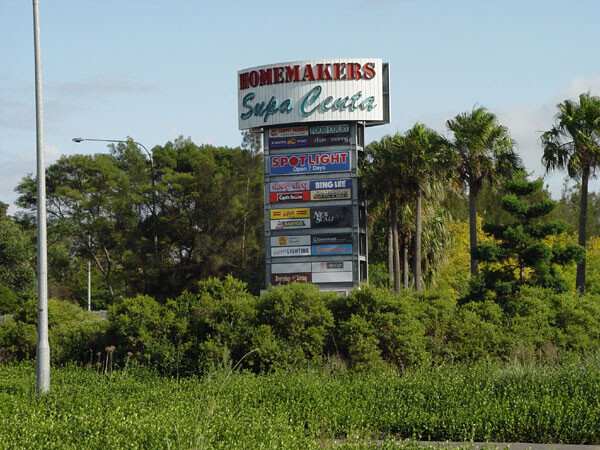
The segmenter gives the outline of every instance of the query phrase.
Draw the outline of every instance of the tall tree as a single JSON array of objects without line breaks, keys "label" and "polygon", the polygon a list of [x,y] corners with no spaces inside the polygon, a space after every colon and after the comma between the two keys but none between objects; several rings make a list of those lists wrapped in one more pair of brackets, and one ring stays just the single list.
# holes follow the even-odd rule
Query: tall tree
[{"label": "tall tree", "polygon": [[420,292],[422,285],[421,267],[422,263],[422,237],[423,223],[422,204],[423,196],[430,196],[433,186],[448,174],[447,154],[442,138],[433,130],[422,124],[417,123],[405,133],[403,151],[405,172],[402,180],[411,188],[414,197],[415,207],[414,247],[413,256],[413,272],[416,292]]},{"label": "tall tree", "polygon": [[447,121],[446,125],[453,135],[453,139],[447,143],[454,153],[457,178],[463,189],[468,189],[469,209],[469,224],[471,259],[471,275],[475,277],[478,273],[478,261],[474,254],[477,244],[477,227],[476,204],[478,195],[485,181],[492,186],[497,186],[503,176],[508,176],[516,170],[522,168],[522,163],[515,151],[515,144],[505,126],[500,125],[496,116],[482,107],[478,107],[469,112],[462,113]]},{"label": "tall tree", "polygon": [[[566,169],[569,177],[581,183],[581,189],[579,215],[578,243],[585,249],[586,243],[586,231],[588,196],[588,180],[596,176],[596,171],[600,162],[600,97],[592,96],[588,93],[579,95],[579,101],[567,100],[557,105],[558,111],[555,116],[555,122],[551,129],[542,134],[541,139],[544,153],[542,159],[547,171],[558,169],[562,170]],[[582,295],[585,291],[585,277],[586,263],[585,258],[577,264],[576,287]]]},{"label": "tall tree", "polygon": [[390,278],[390,285],[393,285],[396,292],[400,292],[401,274],[399,253],[400,248],[398,228],[403,219],[398,219],[400,213],[409,199],[410,190],[403,180],[403,174],[406,169],[402,158],[403,136],[397,134],[393,137],[385,136],[380,140],[370,143],[366,150],[366,158],[361,165],[361,177],[364,181],[367,189],[367,195],[378,203],[382,203],[389,207],[387,217],[389,221],[388,236],[391,240],[392,245],[388,244],[388,263],[392,262],[392,268],[388,267]]}]

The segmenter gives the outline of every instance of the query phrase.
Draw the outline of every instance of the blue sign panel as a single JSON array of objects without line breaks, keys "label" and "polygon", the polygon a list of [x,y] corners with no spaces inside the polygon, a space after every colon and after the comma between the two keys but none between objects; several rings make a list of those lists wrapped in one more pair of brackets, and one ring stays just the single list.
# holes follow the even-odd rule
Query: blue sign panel
[{"label": "blue sign panel", "polygon": [[326,180],[310,181],[310,190],[315,190],[336,189],[351,189],[351,179],[338,179],[336,180]]},{"label": "blue sign panel", "polygon": [[341,152],[329,152],[311,153],[295,154],[276,156],[270,156],[270,175],[285,175],[308,174],[334,172],[350,171],[350,152],[345,151]]},{"label": "blue sign panel", "polygon": [[312,245],[312,256],[316,256],[327,255],[325,256],[334,255],[352,255],[352,244],[329,244],[327,245]]}]

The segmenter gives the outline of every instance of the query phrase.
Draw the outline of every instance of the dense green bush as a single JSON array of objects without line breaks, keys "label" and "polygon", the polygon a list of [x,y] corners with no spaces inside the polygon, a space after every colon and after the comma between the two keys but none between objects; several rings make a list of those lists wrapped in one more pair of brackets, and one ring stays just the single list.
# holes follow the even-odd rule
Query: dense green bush
[{"label": "dense green bush", "polygon": [[360,290],[353,290],[348,297],[344,297],[336,302],[338,325],[337,341],[342,354],[348,357],[351,364],[360,366],[379,365],[382,359],[400,367],[418,364],[429,359],[425,343],[425,326],[416,318],[419,306],[415,296],[407,292],[397,296],[391,289],[367,287]]},{"label": "dense green bush", "polygon": [[[295,283],[270,289],[260,298],[249,293],[245,283],[230,277],[200,281],[193,291],[162,303],[146,296],[120,299],[110,308],[108,320],[103,321],[70,303],[51,299],[49,311],[49,333],[52,362],[62,363],[72,360],[84,363],[94,362],[106,370],[111,361],[122,367],[132,360],[174,376],[199,374],[239,365],[255,372],[268,372],[275,369],[336,363],[361,370],[381,368],[386,365],[402,368],[443,363],[455,363],[486,359],[525,363],[560,360],[571,353],[586,354],[600,351],[600,295],[590,294],[581,297],[525,285],[502,306],[491,300],[459,304],[445,289],[418,294],[407,290],[397,294],[386,288],[366,287],[344,296],[320,292],[315,285]],[[35,356],[37,311],[36,302],[32,300],[22,304],[15,312],[14,318],[0,324],[0,362],[17,361]]]},{"label": "dense green bush", "polygon": [[[50,347],[51,362],[55,364],[61,364],[72,361],[90,362],[93,354],[102,348],[107,323],[92,314],[69,302],[53,299],[48,299],[48,335]],[[20,360],[34,357],[37,340],[37,300],[30,299],[17,308],[13,318],[0,325],[0,362]]]},{"label": "dense green bush", "polygon": [[186,347],[186,372],[205,371],[223,363],[229,364],[231,360],[235,362],[240,360],[247,352],[256,332],[256,297],[248,292],[246,283],[229,276],[221,280],[214,278],[199,282],[194,292],[186,292],[176,299],[179,320],[183,323],[187,323]]},{"label": "dense green bush", "polygon": [[327,305],[336,297],[335,293],[321,293],[315,285],[294,283],[289,285],[269,289],[257,302],[257,317],[260,328],[254,344],[267,344],[262,347],[257,345],[258,353],[264,367],[266,363],[277,366],[296,366],[304,363],[308,360],[319,362],[323,361],[325,346],[329,333],[334,324],[333,315]]}]

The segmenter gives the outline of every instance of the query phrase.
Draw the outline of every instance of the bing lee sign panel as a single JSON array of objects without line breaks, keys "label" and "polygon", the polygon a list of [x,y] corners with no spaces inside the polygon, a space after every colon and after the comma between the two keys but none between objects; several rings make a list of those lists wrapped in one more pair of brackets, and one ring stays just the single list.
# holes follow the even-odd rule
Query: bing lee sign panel
[{"label": "bing lee sign panel", "polygon": [[385,101],[383,94],[384,77],[381,59],[371,58],[350,58],[346,59],[313,60],[261,66],[238,71],[238,120],[240,129],[258,128],[280,124],[322,121],[355,121],[380,122],[384,120]]}]

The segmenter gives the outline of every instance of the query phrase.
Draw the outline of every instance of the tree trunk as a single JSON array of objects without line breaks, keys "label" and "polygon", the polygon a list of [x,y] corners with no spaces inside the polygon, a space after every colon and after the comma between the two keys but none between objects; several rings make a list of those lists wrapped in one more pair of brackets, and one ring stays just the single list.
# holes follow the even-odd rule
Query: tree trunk
[{"label": "tree trunk", "polygon": [[392,222],[393,244],[393,248],[394,284],[394,288],[395,292],[400,293],[400,267],[398,239],[397,212],[397,206],[396,201],[394,198],[391,202],[391,216]]},{"label": "tree trunk", "polygon": [[414,264],[413,271],[415,284],[414,285],[416,292],[421,292],[421,245],[422,223],[421,211],[422,207],[422,199],[421,190],[417,188],[416,196],[415,219],[414,253],[413,258]]},{"label": "tree trunk", "polygon": [[471,276],[473,277],[479,275],[478,265],[478,261],[473,254],[477,246],[477,227],[476,204],[476,200],[478,192],[479,191],[474,182],[469,183],[469,228],[470,250],[471,256],[470,260],[471,264]]},{"label": "tree trunk", "polygon": [[391,222],[391,213],[390,215],[388,225],[388,233],[387,231],[388,239],[388,246],[387,244],[388,257],[387,261],[388,265],[388,273],[389,287],[394,286],[394,267],[393,236],[393,230]]},{"label": "tree trunk", "polygon": [[578,244],[584,248],[584,257],[582,261],[577,264],[576,281],[576,288],[582,296],[585,291],[585,282],[586,260],[585,254],[586,244],[587,205],[588,189],[589,169],[585,168],[583,172],[582,177],[579,218],[578,235]]},{"label": "tree trunk", "polygon": [[409,262],[408,251],[410,243],[410,232],[403,233],[403,284],[405,289],[409,289]]}]

